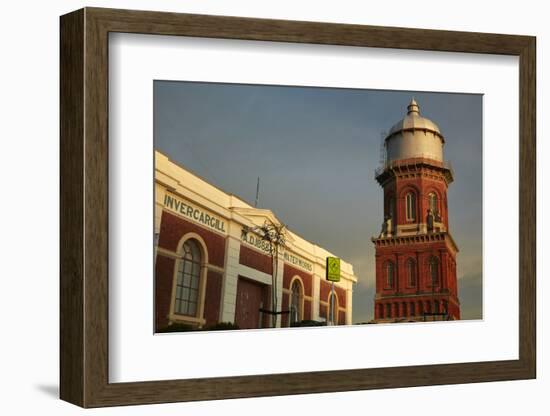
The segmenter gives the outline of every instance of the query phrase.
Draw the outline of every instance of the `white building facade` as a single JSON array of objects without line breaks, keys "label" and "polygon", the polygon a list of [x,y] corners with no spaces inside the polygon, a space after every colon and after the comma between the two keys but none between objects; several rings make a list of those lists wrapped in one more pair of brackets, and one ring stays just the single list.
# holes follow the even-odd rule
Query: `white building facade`
[{"label": "white building facade", "polygon": [[353,285],[357,280],[351,264],[341,261],[341,281],[334,284],[334,291],[325,279],[326,258],[337,256],[299,236],[291,230],[284,228],[284,244],[277,245],[277,255],[273,255],[274,246],[264,239],[261,229],[267,225],[281,227],[282,223],[271,210],[255,208],[236,196],[226,193],[168,159],[165,155],[157,151],[155,155],[155,314],[156,330],[160,331],[175,323],[195,328],[213,328],[221,324],[231,324],[241,328],[281,327],[323,324],[352,324],[352,297]]}]

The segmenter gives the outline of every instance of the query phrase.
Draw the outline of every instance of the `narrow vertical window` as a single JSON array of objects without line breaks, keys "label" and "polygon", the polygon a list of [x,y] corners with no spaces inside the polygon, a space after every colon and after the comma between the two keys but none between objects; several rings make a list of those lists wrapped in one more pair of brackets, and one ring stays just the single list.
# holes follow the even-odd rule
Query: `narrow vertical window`
[{"label": "narrow vertical window", "polygon": [[438,213],[438,205],[437,196],[434,192],[430,192],[428,196],[429,208],[432,212],[434,215]]},{"label": "narrow vertical window", "polygon": [[411,258],[410,257],[407,261],[406,267],[407,273],[407,278],[409,286],[416,286],[416,265],[415,261]]},{"label": "narrow vertical window", "polygon": [[178,263],[175,302],[175,313],[190,316],[196,316],[198,311],[197,303],[198,304],[201,269],[201,253],[198,244],[192,240],[187,240],[183,245],[180,252],[180,259]]},{"label": "narrow vertical window", "polygon": [[439,263],[438,258],[434,256],[430,258],[429,265],[429,270],[431,285],[434,286],[438,284],[439,280]]},{"label": "narrow vertical window", "polygon": [[415,221],[416,219],[416,198],[414,193],[410,192],[406,195],[406,217],[407,221]]},{"label": "narrow vertical window", "polygon": [[390,261],[389,260],[386,264],[386,285],[389,289],[394,287],[395,269],[394,263]]},{"label": "narrow vertical window", "polygon": [[389,215],[391,219],[395,221],[395,199],[392,195],[389,200],[389,204],[388,215]]}]

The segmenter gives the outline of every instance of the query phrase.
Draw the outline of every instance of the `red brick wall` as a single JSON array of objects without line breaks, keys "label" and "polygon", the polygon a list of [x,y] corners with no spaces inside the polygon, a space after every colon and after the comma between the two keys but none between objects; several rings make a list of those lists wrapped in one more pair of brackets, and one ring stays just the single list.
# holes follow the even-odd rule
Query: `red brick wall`
[{"label": "red brick wall", "polygon": [[[443,312],[443,302],[447,302],[447,313],[454,319],[460,319],[460,309],[455,297],[447,295],[422,295],[424,296],[404,297],[390,297],[375,301],[375,319],[419,317],[423,316],[423,312],[435,312],[435,308],[434,301],[437,301],[439,305],[439,313]],[[387,305],[390,305],[391,316],[387,317]]]},{"label": "red brick wall", "polygon": [[204,310],[204,317],[206,321],[206,326],[209,326],[218,323],[219,319],[221,299],[222,279],[222,273],[210,270],[207,273],[207,279]]},{"label": "red brick wall", "polygon": [[290,289],[290,283],[293,277],[297,275],[301,278],[304,285],[304,296],[312,296],[312,275],[285,263],[284,265],[283,284],[283,288]]},{"label": "red brick wall", "polygon": [[[267,310],[271,310],[271,287],[270,285],[266,285],[263,292],[263,308]],[[265,328],[270,328],[272,324],[272,316],[266,313],[263,314],[262,322],[262,326]],[[278,300],[279,303],[282,300]]]},{"label": "red brick wall", "polygon": [[174,266],[175,260],[161,255],[157,255],[155,270],[155,327],[156,331],[163,328],[168,325],[168,321],[167,317],[169,313],[173,280]]},{"label": "red brick wall", "polygon": [[[312,320],[312,301],[304,298],[303,309],[303,320]],[[283,292],[282,305],[282,311],[288,311],[290,307],[289,304],[289,294]],[[282,322],[282,327],[288,327],[288,320],[289,314],[283,314],[281,322]]]},{"label": "red brick wall", "polygon": [[331,284],[326,282],[325,280],[321,280],[320,283],[320,300],[323,301],[327,302],[328,300],[329,293],[331,289]]},{"label": "red brick wall", "polygon": [[[389,200],[392,195],[395,195],[396,207],[396,224],[403,225],[414,223],[406,221],[406,207],[405,196],[410,190],[416,195],[416,209],[417,217],[416,222],[426,222],[426,216],[429,205],[428,196],[430,192],[434,192],[438,197],[438,208],[443,222],[448,228],[447,195],[447,186],[443,179],[443,175],[430,171],[438,176],[442,179],[438,180],[423,176],[418,176],[406,178],[398,177],[386,185],[384,191],[385,206],[384,211],[385,215],[389,213]],[[417,170],[421,172],[428,170],[425,168]]]},{"label": "red brick wall", "polygon": [[240,248],[239,263],[257,270],[271,275],[273,267],[272,260],[271,256],[262,254],[257,251],[246,246],[241,244]]},{"label": "red brick wall", "polygon": [[[321,280],[320,291],[320,300],[323,301],[328,302],[328,297],[331,290],[331,284],[325,280]],[[346,306],[346,294],[344,289],[335,285],[335,291],[338,301],[338,306],[345,308]]]},{"label": "red brick wall", "polygon": [[209,263],[220,267],[224,267],[225,249],[225,237],[199,226],[184,219],[178,217],[166,211],[163,211],[161,221],[159,240],[159,247],[172,251],[176,251],[178,244],[183,236],[190,232],[194,232],[202,237],[207,247]]},{"label": "red brick wall", "polygon": [[311,320],[312,318],[312,303],[310,300],[306,299],[304,301],[304,310],[303,319],[306,320]]},{"label": "red brick wall", "polygon": [[[288,311],[289,309],[289,296],[286,292],[282,294],[282,299],[281,310],[284,311]],[[289,321],[289,314],[286,313],[281,315],[281,327],[288,327]]]},{"label": "red brick wall", "polygon": [[338,316],[338,325],[345,325],[346,323],[345,315],[346,315],[344,311],[339,311]]},{"label": "red brick wall", "polygon": [[[448,290],[452,295],[457,296],[456,270],[456,260],[444,241],[403,244],[394,246],[376,247],[376,292],[385,296],[399,293],[409,295],[425,292],[432,292],[431,279],[429,275],[429,261],[432,256],[438,258],[440,265],[440,279],[435,291]],[[411,286],[408,281],[406,263],[411,257],[416,263],[416,286]],[[387,275],[386,266],[388,261],[392,261],[394,265],[394,276],[395,282],[393,288],[387,287]]]},{"label": "red brick wall", "polygon": [[[346,313],[345,311],[341,311],[339,310],[337,314],[337,324],[340,325],[345,325],[346,323]],[[320,307],[319,312],[319,316],[323,318],[328,319],[328,306],[321,304]]]},{"label": "red brick wall", "polygon": [[328,307],[326,305],[320,304],[319,307],[319,316],[326,319],[327,317],[327,313]]},{"label": "red brick wall", "polygon": [[[206,244],[208,263],[219,267],[224,267],[225,247],[225,237],[176,216],[163,210],[161,221],[159,240],[159,247],[176,252],[178,244],[184,235],[192,232],[200,235]],[[168,325],[168,316],[171,299],[175,260],[158,254],[156,259],[155,280],[155,300],[156,328],[159,329]],[[219,318],[221,298],[222,278],[222,273],[209,270],[207,275],[204,317],[208,326],[217,323]]]}]

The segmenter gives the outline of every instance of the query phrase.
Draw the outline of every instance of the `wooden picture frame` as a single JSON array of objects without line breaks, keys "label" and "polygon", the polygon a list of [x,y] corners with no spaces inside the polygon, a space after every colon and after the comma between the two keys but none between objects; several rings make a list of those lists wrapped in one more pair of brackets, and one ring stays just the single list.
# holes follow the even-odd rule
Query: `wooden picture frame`
[{"label": "wooden picture frame", "polygon": [[[247,18],[91,8],[86,8],[62,16],[60,20],[61,108],[60,132],[61,136],[60,289],[60,395],[62,399],[83,407],[93,407],[328,392],[536,378],[536,181],[535,116],[536,112],[535,65],[535,37],[510,35],[427,30]],[[286,42],[511,55],[519,57],[520,178],[519,183],[519,360],[343,370],[333,371],[123,383],[109,383],[108,372],[108,51],[109,32],[116,32]]]}]

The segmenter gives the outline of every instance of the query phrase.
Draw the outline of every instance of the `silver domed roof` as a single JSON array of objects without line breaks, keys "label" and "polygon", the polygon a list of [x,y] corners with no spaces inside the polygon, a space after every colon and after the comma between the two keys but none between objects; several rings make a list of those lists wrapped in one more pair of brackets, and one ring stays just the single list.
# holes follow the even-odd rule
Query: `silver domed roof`
[{"label": "silver domed roof", "polygon": [[441,138],[444,143],[444,139],[439,128],[435,123],[428,119],[420,116],[420,112],[419,107],[414,98],[413,98],[407,108],[408,111],[406,116],[400,121],[395,124],[390,130],[386,138],[387,139],[396,134],[403,131],[410,131],[419,130],[432,132]]}]

